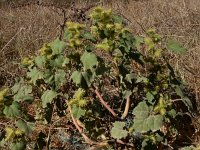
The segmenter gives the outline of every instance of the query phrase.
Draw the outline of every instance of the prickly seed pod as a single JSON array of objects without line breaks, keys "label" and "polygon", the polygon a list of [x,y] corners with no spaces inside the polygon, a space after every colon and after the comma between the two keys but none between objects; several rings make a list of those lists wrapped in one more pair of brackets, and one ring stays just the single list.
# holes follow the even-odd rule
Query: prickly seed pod
[{"label": "prickly seed pod", "polygon": [[158,105],[157,104],[154,108],[154,112],[157,113],[160,111],[160,106]]},{"label": "prickly seed pod", "polygon": [[15,133],[14,129],[10,127],[6,127],[5,129],[6,133],[5,137],[5,141],[8,141],[15,137]]},{"label": "prickly seed pod", "polygon": [[85,99],[79,99],[78,102],[79,107],[83,107],[87,105],[87,100]]},{"label": "prickly seed pod", "polygon": [[107,24],[106,27],[108,29],[113,29],[114,25],[112,24]]},{"label": "prickly seed pod", "polygon": [[22,130],[18,129],[16,131],[15,129],[15,134],[16,136],[20,136],[23,135],[24,132]]},{"label": "prickly seed pod", "polygon": [[28,66],[32,64],[33,62],[34,61],[30,58],[26,57],[22,60],[21,64],[24,66]]},{"label": "prickly seed pod", "polygon": [[7,93],[8,93],[9,89],[10,88],[6,88],[0,91],[0,102],[2,102]]},{"label": "prickly seed pod", "polygon": [[85,94],[85,90],[81,88],[79,88],[74,95],[74,98],[79,99],[83,98],[84,94]]},{"label": "prickly seed pod", "polygon": [[81,30],[85,28],[85,25],[83,24],[81,24],[73,22],[66,22],[65,25],[66,25],[68,30],[70,31]]},{"label": "prickly seed pod", "polygon": [[49,45],[48,47],[48,44],[44,44],[42,48],[39,50],[39,54],[41,55],[45,55],[45,56],[53,54],[52,53],[52,51]]},{"label": "prickly seed pod", "polygon": [[164,116],[166,113],[166,109],[165,108],[161,108],[160,110],[160,114]]}]

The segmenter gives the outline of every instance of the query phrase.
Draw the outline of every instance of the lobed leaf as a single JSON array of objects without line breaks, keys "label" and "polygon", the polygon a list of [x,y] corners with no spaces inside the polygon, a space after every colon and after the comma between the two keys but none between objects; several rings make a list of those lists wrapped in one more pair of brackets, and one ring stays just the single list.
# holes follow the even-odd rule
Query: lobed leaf
[{"label": "lobed leaf", "polygon": [[86,69],[91,69],[95,66],[96,66],[98,62],[97,59],[96,55],[90,52],[85,51],[83,55],[81,57],[81,62],[82,62],[85,69],[88,70]]},{"label": "lobed leaf", "polygon": [[72,113],[75,118],[78,119],[82,116],[84,116],[86,111],[87,110],[82,109],[82,108],[75,105],[73,105],[72,109]]},{"label": "lobed leaf", "polygon": [[54,98],[56,98],[58,94],[57,93],[57,92],[50,90],[46,90],[48,91],[45,91],[41,97],[42,103],[43,108],[47,107],[47,104],[52,102]]},{"label": "lobed leaf", "polygon": [[30,77],[30,78],[34,85],[35,85],[37,80],[39,79],[43,79],[44,75],[42,71],[39,71],[35,66],[34,68],[29,70],[31,71],[27,73],[27,76]]},{"label": "lobed leaf", "polygon": [[173,52],[181,54],[186,53],[187,49],[181,46],[178,42],[173,40],[169,40],[166,47],[167,49]]},{"label": "lobed leaf", "polygon": [[133,129],[137,132],[147,132],[151,130],[152,131],[156,131],[160,129],[163,123],[163,116],[161,115],[150,115],[150,108],[151,110],[150,106],[147,105],[146,102],[141,102],[134,108],[133,113],[135,115],[134,122],[132,126]]},{"label": "lobed leaf", "polygon": [[96,40],[90,32],[87,32],[83,34],[82,37],[93,42],[97,41]]},{"label": "lobed leaf", "polygon": [[23,101],[29,100],[33,100],[32,87],[31,85],[26,85],[20,84],[20,86],[17,92],[14,96],[14,100],[18,102]]},{"label": "lobed leaf", "polygon": [[35,64],[40,68],[41,68],[45,65],[46,61],[46,60],[45,56],[40,56],[40,55],[36,57],[35,58]]},{"label": "lobed leaf", "polygon": [[11,105],[9,106],[5,106],[5,107],[3,111],[4,114],[8,117],[13,118],[19,116],[20,116],[20,105],[17,103],[19,102],[13,101]]},{"label": "lobed leaf", "polygon": [[139,118],[134,118],[134,122],[132,126],[132,127],[136,132],[140,132],[142,133],[150,131],[153,131],[154,132],[158,130],[162,127],[163,123],[163,116],[161,115],[150,115],[150,116],[144,119],[142,118],[143,119]]},{"label": "lobed leaf", "polygon": [[149,102],[152,102],[154,99],[154,95],[149,92],[147,92],[146,97]]},{"label": "lobed leaf", "polygon": [[77,71],[74,71],[71,76],[71,78],[76,85],[81,84],[82,79],[82,75],[81,72]]},{"label": "lobed leaf", "polygon": [[17,121],[16,124],[18,128],[22,131],[27,134],[30,134],[31,133],[33,128],[33,124],[28,122],[26,122],[20,119],[20,120]]},{"label": "lobed leaf", "polygon": [[12,150],[24,150],[25,148],[26,147],[24,142],[22,140],[21,142],[13,143],[11,143],[10,148]]},{"label": "lobed leaf", "polygon": [[50,43],[49,46],[50,46],[52,50],[52,54],[54,55],[61,54],[64,50],[66,47],[66,43],[62,41],[57,38],[57,39]]},{"label": "lobed leaf", "polygon": [[115,121],[113,124],[113,128],[111,130],[111,136],[114,138],[119,139],[124,138],[128,135],[128,131],[127,131],[123,129],[125,126],[125,122]]},{"label": "lobed leaf", "polygon": [[146,102],[141,102],[134,108],[133,113],[136,117],[137,118],[144,119],[148,117],[149,115],[150,110],[148,104],[147,106]]},{"label": "lobed leaf", "polygon": [[60,87],[60,86],[64,85],[66,81],[66,76],[65,78],[66,74],[65,71],[60,69],[56,72],[55,77],[55,81],[56,89],[59,89]]}]

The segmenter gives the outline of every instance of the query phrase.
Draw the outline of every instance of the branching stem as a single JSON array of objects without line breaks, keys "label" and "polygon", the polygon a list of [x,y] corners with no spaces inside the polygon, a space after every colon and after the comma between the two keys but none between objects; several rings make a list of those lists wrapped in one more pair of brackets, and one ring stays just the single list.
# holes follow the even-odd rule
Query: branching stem
[{"label": "branching stem", "polygon": [[96,87],[95,92],[100,101],[107,110],[115,117],[118,115],[110,108],[110,107],[104,100],[97,89]]},{"label": "branching stem", "polygon": [[68,108],[72,119],[73,123],[77,129],[84,139],[87,144],[92,145],[96,143],[97,142],[95,142],[92,140],[84,133],[83,132],[81,128],[78,124],[76,119],[74,117],[72,113],[71,107],[69,103],[68,104]]}]

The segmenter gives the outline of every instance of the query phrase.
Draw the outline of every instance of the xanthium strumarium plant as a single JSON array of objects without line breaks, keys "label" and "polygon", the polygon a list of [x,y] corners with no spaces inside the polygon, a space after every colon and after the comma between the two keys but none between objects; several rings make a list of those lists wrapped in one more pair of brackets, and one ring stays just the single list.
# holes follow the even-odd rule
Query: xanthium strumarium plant
[{"label": "xanthium strumarium plant", "polygon": [[[53,123],[53,117],[59,117],[68,116],[66,118],[78,131],[87,144],[93,146],[112,149],[115,142],[119,146],[132,148],[137,146],[139,149],[167,147],[176,140],[176,137],[179,133],[174,122],[185,112],[176,105],[175,97],[181,99],[181,103],[186,106],[187,112],[191,112],[192,108],[191,100],[183,93],[184,85],[176,74],[164,55],[164,51],[171,50],[180,53],[186,52],[186,49],[180,46],[177,42],[171,41],[167,42],[165,47],[161,47],[162,39],[153,29],[147,31],[146,36],[134,36],[126,27],[125,29],[123,20],[120,16],[113,14],[111,10],[107,10],[97,7],[90,14],[90,24],[83,24],[72,22],[66,22],[65,31],[62,40],[57,38],[51,43],[44,44],[35,56],[25,58],[22,62],[22,67],[27,71],[26,75],[17,79],[13,87],[2,89],[0,93],[0,112],[2,117],[7,119],[10,123],[5,128],[5,135],[1,137],[1,146],[8,144],[11,150],[19,150],[24,149],[28,146],[37,149],[41,149],[45,146],[50,149],[50,136],[44,136],[43,146],[39,141],[42,139],[39,133],[35,141],[30,138],[32,134],[37,128],[39,124],[46,126]],[[32,106],[32,113],[27,106]],[[145,56],[141,51],[145,51]],[[134,67],[138,65],[140,69]]]}]

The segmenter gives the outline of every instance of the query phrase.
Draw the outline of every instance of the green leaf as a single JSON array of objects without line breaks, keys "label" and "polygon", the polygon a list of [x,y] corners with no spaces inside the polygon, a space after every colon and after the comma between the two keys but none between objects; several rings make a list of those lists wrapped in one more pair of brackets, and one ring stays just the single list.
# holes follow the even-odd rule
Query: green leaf
[{"label": "green leaf", "polygon": [[123,129],[125,126],[125,122],[115,121],[113,124],[113,128],[111,130],[111,136],[114,138],[119,139],[124,138],[128,135],[128,131],[127,131]]},{"label": "green leaf", "polygon": [[67,58],[61,55],[57,56],[57,58],[50,61],[51,66],[58,67],[58,68],[62,68],[66,66],[66,64],[69,64],[69,58]]},{"label": "green leaf", "polygon": [[120,23],[123,23],[123,18],[121,16],[117,15],[113,15],[112,17],[114,22],[122,24]]},{"label": "green leaf", "polygon": [[180,96],[180,97],[184,97],[184,93],[183,93],[181,88],[178,86],[176,86],[175,90],[176,94]]},{"label": "green leaf", "polygon": [[143,83],[148,83],[148,78],[144,77],[137,77],[136,83],[145,82]]},{"label": "green leaf", "polygon": [[154,132],[158,130],[162,127],[163,123],[163,116],[161,115],[150,115],[150,116],[144,119],[145,118],[134,118],[134,122],[132,127],[136,132],[140,132],[142,133],[150,131],[150,130]]},{"label": "green leaf", "polygon": [[95,49],[94,45],[85,45],[85,50],[89,52],[93,51]]},{"label": "green leaf", "polygon": [[81,58],[81,62],[82,62],[85,69],[92,69],[96,64],[97,66],[97,61],[98,63],[96,55],[90,52],[85,51]]},{"label": "green leaf", "polygon": [[74,71],[71,76],[71,78],[76,85],[81,84],[82,79],[82,75],[81,72],[77,71]]},{"label": "green leaf", "polygon": [[146,150],[145,149],[149,144],[149,138],[148,140],[147,138],[143,140],[141,146],[142,146],[142,150]]},{"label": "green leaf", "polygon": [[154,132],[155,131],[159,130],[162,127],[163,123],[163,116],[161,115],[150,115],[150,113],[151,107],[146,104],[146,102],[141,102],[134,108],[133,113],[135,115],[134,120],[134,122],[131,128],[132,128],[137,132],[146,132],[150,131],[150,130]]},{"label": "green leaf", "polygon": [[147,46],[148,50],[149,50],[153,49],[155,45],[152,39],[148,37],[147,36],[144,40],[144,41]]},{"label": "green leaf", "polygon": [[50,90],[48,90],[44,92],[41,98],[42,102],[42,104],[43,108],[47,107],[47,103],[51,103],[53,99],[57,97],[58,93],[57,95],[57,92]]},{"label": "green leaf", "polygon": [[82,116],[84,116],[86,111],[81,108],[82,107],[78,107],[75,105],[73,105],[72,109],[72,113],[76,119],[78,119]]},{"label": "green leaf", "polygon": [[44,73],[44,79],[45,83],[49,84],[53,84],[54,82],[54,75],[53,75],[51,70],[50,69],[46,69]]},{"label": "green leaf", "polygon": [[17,82],[16,82],[12,88],[11,88],[13,92],[13,94],[16,94],[20,88],[21,86],[21,84]]},{"label": "green leaf", "polygon": [[149,130],[153,131],[153,132],[158,130],[162,127],[163,123],[163,116],[161,115],[153,115],[149,116],[145,121],[145,125],[148,127],[147,132]]},{"label": "green leaf", "polygon": [[3,113],[8,117],[15,118],[13,117],[20,116],[20,104],[19,106],[18,102],[13,101],[11,105],[9,106],[5,106],[5,109],[4,107]]},{"label": "green leaf", "polygon": [[62,41],[57,38],[57,39],[50,43],[49,46],[51,47],[52,51],[52,55],[54,55],[61,54],[64,50],[66,47],[66,43]]},{"label": "green leaf", "polygon": [[172,109],[166,113],[170,114],[168,115],[171,116],[173,118],[175,118],[177,115],[176,111],[173,109]]},{"label": "green leaf", "polygon": [[121,96],[125,99],[131,96],[132,95],[132,91],[128,90],[126,90],[122,92],[123,96]]},{"label": "green leaf", "polygon": [[65,31],[64,34],[64,38],[65,40],[69,40],[72,36],[72,32],[68,31]]},{"label": "green leaf", "polygon": [[196,148],[193,146],[186,146],[180,149],[181,150],[198,150],[198,148]]},{"label": "green leaf", "polygon": [[22,142],[12,143],[11,142],[10,149],[13,150],[25,150],[25,146],[26,147],[24,142],[20,141]]},{"label": "green leaf", "polygon": [[82,37],[93,42],[97,41],[96,40],[92,35],[90,32],[87,32],[83,34]]},{"label": "green leaf", "polygon": [[181,97],[182,101],[185,105],[186,106],[187,106],[189,111],[190,111],[194,108],[193,107],[191,100],[186,96],[185,95],[182,90],[180,86],[176,86],[175,91],[177,94],[178,95]]},{"label": "green leaf", "polygon": [[140,46],[140,45],[144,43],[144,38],[140,36],[135,36],[135,46],[138,50]]},{"label": "green leaf", "polygon": [[64,56],[60,55],[59,56],[58,55],[56,59],[52,59],[50,62],[50,65],[56,67],[61,68],[62,66],[62,64],[64,60]]},{"label": "green leaf", "polygon": [[180,53],[181,54],[186,53],[187,49],[181,46],[178,42],[173,40],[169,40],[167,44],[167,47],[166,48],[171,51],[176,53]]},{"label": "green leaf", "polygon": [[147,92],[146,97],[149,102],[152,102],[153,98],[154,100],[154,95],[149,92]]},{"label": "green leaf", "polygon": [[45,56],[39,56],[35,57],[35,62],[38,67],[41,68],[45,65],[46,60]]},{"label": "green leaf", "polygon": [[191,100],[186,96],[182,97],[182,99],[183,103],[187,106],[189,111],[192,111],[193,107]]},{"label": "green leaf", "polygon": [[158,133],[156,133],[155,136],[157,142],[162,142],[164,139],[163,135],[161,135]]},{"label": "green leaf", "polygon": [[68,58],[64,58],[64,60],[62,64],[62,68],[63,67],[70,63],[70,59]]},{"label": "green leaf", "polygon": [[147,102],[141,102],[134,108],[133,113],[137,118],[139,118],[144,119],[148,117],[149,115],[150,110],[147,104],[145,103]]},{"label": "green leaf", "polygon": [[87,88],[88,86],[89,88],[94,80],[95,75],[89,72],[82,72],[82,77],[84,78],[85,82],[87,84]]},{"label": "green leaf", "polygon": [[34,68],[29,70],[31,71],[27,73],[27,76],[31,78],[31,80],[35,86],[37,80],[39,79],[43,79],[43,72],[39,71],[35,66]]},{"label": "green leaf", "polygon": [[132,81],[135,77],[136,76],[132,73],[128,74],[127,74],[125,78],[129,83],[132,83]]},{"label": "green leaf", "polygon": [[31,133],[33,128],[33,124],[31,123],[26,122],[20,119],[21,120],[18,120],[16,124],[18,128],[22,131],[27,134],[30,134]]},{"label": "green leaf", "polygon": [[24,85],[24,79],[22,78],[20,78],[19,82],[17,79],[13,87],[11,88],[13,92],[13,94],[16,94],[19,90],[22,85]]},{"label": "green leaf", "polygon": [[66,81],[66,77],[65,76],[66,74],[64,70],[58,70],[55,75],[55,79],[56,89],[59,89],[60,87],[60,86],[64,85]]},{"label": "green leaf", "polygon": [[17,92],[14,96],[14,100],[20,102],[20,101],[33,100],[33,95],[31,94],[32,92],[32,86],[28,85],[26,85],[20,84],[20,86]]}]

